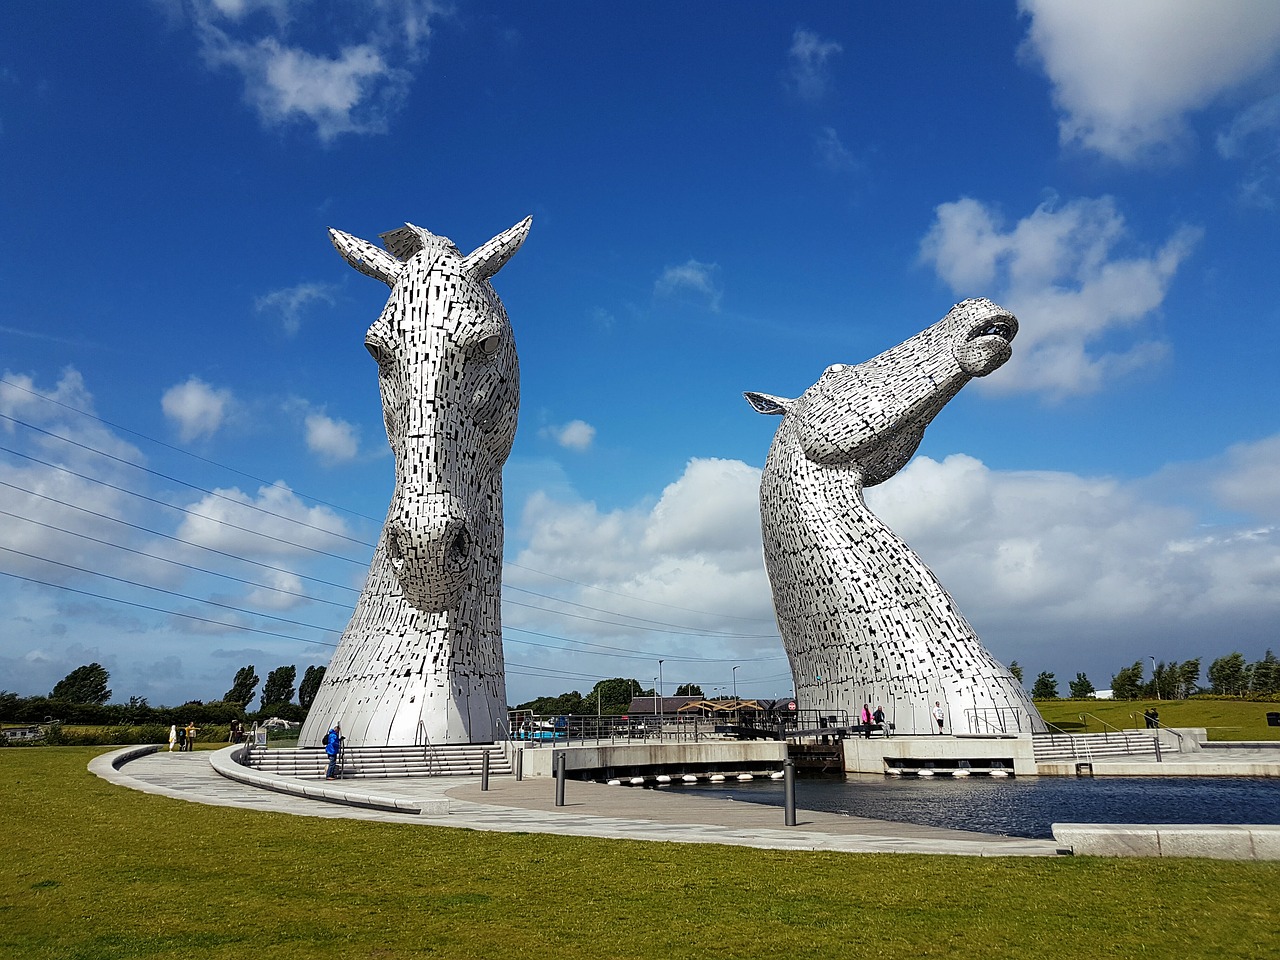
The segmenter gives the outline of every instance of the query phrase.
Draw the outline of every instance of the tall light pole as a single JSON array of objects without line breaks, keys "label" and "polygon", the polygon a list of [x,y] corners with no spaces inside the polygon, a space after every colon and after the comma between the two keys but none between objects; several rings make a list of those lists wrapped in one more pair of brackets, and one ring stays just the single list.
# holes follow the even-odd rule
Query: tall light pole
[{"label": "tall light pole", "polygon": [[659,668],[659,675],[657,684],[658,696],[663,698],[662,705],[663,703],[663,713],[665,713],[665,701],[662,690],[662,671],[664,660],[659,658],[658,662]]},{"label": "tall light pole", "polygon": [[1160,693],[1160,689],[1157,675],[1156,660],[1155,656],[1151,656],[1150,659],[1152,663],[1153,671],[1153,685],[1156,691],[1158,700],[1162,699]]},{"label": "tall light pole", "polygon": [[658,714],[658,696],[659,698],[658,690],[659,678],[655,677],[654,680],[655,684],[654,688],[655,692],[654,697],[654,710],[655,718]]},{"label": "tall light pole", "polygon": [[732,669],[733,681],[733,695],[736,704],[738,698],[736,684],[736,672],[739,667],[738,665],[734,665]]}]

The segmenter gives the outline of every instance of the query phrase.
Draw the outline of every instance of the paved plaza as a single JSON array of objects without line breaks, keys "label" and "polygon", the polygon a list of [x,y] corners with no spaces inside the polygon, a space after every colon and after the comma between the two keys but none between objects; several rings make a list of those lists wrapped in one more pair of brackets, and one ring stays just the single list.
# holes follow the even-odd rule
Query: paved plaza
[{"label": "paved plaza", "polygon": [[574,781],[566,782],[564,807],[554,806],[555,780],[540,778],[518,781],[509,776],[491,778],[489,791],[481,791],[479,777],[386,779],[376,781],[376,793],[418,800],[448,800],[447,815],[390,812],[281,794],[226,779],[213,770],[208,752],[190,753],[156,752],[114,767],[111,753],[95,759],[89,769],[123,787],[194,802],[287,814],[365,820],[409,825],[687,843],[714,843],[770,849],[882,853],[912,853],[984,856],[1054,856],[1060,852],[1055,841],[1017,838],[801,810],[797,810],[797,826],[784,826],[782,808],[716,798],[692,796],[670,789],[640,789]]}]

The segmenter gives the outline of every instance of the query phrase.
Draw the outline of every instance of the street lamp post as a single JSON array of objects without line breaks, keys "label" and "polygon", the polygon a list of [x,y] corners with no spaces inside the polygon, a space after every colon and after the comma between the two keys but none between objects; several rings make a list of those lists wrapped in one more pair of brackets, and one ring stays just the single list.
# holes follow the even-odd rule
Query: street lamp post
[{"label": "street lamp post", "polygon": [[1151,656],[1150,659],[1152,663],[1153,671],[1153,685],[1156,691],[1158,700],[1162,699],[1157,675],[1156,660],[1155,656]]},{"label": "street lamp post", "polygon": [[654,688],[655,692],[654,697],[654,710],[655,718],[658,714],[658,697],[659,699],[658,688],[659,678],[655,677],[654,680]]},{"label": "street lamp post", "polygon": [[665,714],[665,699],[663,696],[662,685],[662,669],[664,661],[663,659],[658,659],[659,671],[659,675],[657,681],[657,688],[659,697],[662,698],[663,712]]},{"label": "street lamp post", "polygon": [[736,703],[738,697],[737,693],[736,682],[736,672],[739,667],[740,666],[736,665],[732,667],[733,685],[733,696]]}]

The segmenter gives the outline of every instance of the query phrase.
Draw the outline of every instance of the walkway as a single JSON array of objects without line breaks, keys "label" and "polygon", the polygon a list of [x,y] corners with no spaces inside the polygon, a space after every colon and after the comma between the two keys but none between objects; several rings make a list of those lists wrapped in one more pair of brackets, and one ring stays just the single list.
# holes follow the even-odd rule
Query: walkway
[{"label": "walkway", "polygon": [[146,792],[202,803],[300,815],[505,832],[523,832],[686,843],[712,843],[772,849],[883,853],[917,853],[986,856],[1055,856],[1060,850],[1055,841],[1015,838],[799,810],[797,827],[783,826],[781,808],[684,794],[671,790],[640,789],[572,781],[565,783],[566,806],[554,806],[555,780],[541,778],[518,781],[508,776],[490,778],[490,791],[480,791],[479,778],[421,778],[376,780],[377,793],[419,800],[449,800],[447,815],[396,813],[312,800],[272,792],[224,779],[212,769],[207,751],[190,753],[157,753],[132,760],[115,770],[109,753],[89,764],[92,772],[121,785]]}]

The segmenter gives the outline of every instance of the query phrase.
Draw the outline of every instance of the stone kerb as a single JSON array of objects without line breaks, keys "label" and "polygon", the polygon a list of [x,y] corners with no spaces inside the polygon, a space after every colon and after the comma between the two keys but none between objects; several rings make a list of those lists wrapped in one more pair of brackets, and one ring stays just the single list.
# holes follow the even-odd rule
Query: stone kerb
[{"label": "stone kerb", "polygon": [[1231,860],[1280,860],[1280,825],[1159,824],[1155,825],[1054,823],[1051,828],[1055,841],[1075,855],[1126,857],[1195,857]]},{"label": "stone kerb", "polygon": [[395,812],[433,816],[448,815],[450,802],[445,799],[410,798],[375,794],[359,788],[352,783],[340,781],[305,781],[251,769],[240,764],[246,745],[234,745],[217,751],[210,756],[211,767],[221,776],[254,787],[314,800]]}]

